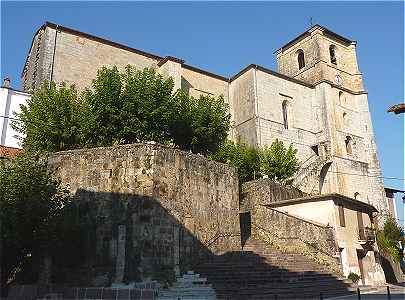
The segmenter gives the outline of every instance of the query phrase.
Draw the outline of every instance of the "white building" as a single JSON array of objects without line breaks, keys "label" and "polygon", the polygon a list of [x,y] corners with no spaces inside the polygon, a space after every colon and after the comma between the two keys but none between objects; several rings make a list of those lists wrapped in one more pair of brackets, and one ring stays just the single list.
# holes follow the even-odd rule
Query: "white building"
[{"label": "white building", "polygon": [[25,104],[31,95],[28,93],[14,89],[10,87],[10,82],[8,78],[6,78],[0,90],[0,146],[12,148],[21,148],[21,144],[18,138],[17,139],[18,133],[11,126],[13,120],[16,120],[16,114],[20,112],[20,105]]}]

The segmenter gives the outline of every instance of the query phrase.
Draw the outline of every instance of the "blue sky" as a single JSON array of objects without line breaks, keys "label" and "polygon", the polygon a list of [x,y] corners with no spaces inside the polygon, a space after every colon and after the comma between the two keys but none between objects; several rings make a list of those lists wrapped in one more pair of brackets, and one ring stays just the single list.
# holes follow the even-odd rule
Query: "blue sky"
[{"label": "blue sky", "polygon": [[[245,3],[241,2],[84,2],[1,2],[1,76],[11,76],[13,87],[20,88],[20,74],[34,33],[46,20],[96,35],[162,56],[169,55],[184,59],[187,63],[226,76],[231,76],[250,63],[254,63],[276,70],[274,51],[309,27],[311,16],[314,23],[318,23],[341,35],[358,41],[357,51],[359,64],[369,96],[369,103],[384,177],[404,178],[404,117],[385,113],[390,105],[404,101],[404,11],[403,2],[256,2]],[[384,179],[386,186],[403,189],[404,181]],[[399,218],[404,219],[403,205],[398,197],[397,202]]]}]

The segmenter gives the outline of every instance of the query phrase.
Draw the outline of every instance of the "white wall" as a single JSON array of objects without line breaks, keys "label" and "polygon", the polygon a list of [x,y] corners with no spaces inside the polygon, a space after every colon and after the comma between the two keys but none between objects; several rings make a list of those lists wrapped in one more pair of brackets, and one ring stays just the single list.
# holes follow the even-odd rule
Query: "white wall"
[{"label": "white wall", "polygon": [[17,148],[21,148],[20,141],[15,137],[19,134],[11,127],[12,119],[10,118],[16,118],[15,113],[20,113],[20,104],[25,104],[30,95],[26,93],[7,88],[0,88],[0,145]]}]

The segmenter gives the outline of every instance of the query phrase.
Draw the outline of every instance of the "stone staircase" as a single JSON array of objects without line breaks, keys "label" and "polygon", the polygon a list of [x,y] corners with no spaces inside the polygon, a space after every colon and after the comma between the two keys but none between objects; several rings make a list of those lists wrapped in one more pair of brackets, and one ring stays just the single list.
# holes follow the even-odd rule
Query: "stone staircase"
[{"label": "stone staircase", "polygon": [[213,257],[208,261],[196,267],[195,271],[205,277],[215,290],[218,299],[240,300],[245,299],[320,299],[320,292],[324,298],[349,294],[356,290],[348,281],[328,272],[324,267],[306,257],[296,254],[286,254],[274,249],[260,240],[250,238],[246,243],[243,251],[236,251]]}]

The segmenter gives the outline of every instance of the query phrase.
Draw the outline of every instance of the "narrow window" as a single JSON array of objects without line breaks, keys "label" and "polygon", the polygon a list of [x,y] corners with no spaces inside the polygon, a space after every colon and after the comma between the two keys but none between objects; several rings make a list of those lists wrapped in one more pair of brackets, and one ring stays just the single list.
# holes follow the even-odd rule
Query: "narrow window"
[{"label": "narrow window", "polygon": [[288,105],[287,101],[284,101],[282,104],[283,121],[284,128],[287,129],[288,129]]},{"label": "narrow window", "polygon": [[338,209],[339,215],[340,225],[341,227],[345,227],[345,220],[344,209],[343,205],[339,204],[341,205],[338,205]]},{"label": "narrow window", "polygon": [[305,64],[304,53],[301,49],[297,51],[297,56],[299,69],[301,69],[305,67]]},{"label": "narrow window", "polygon": [[341,105],[344,105],[346,102],[345,96],[343,92],[341,91],[339,91],[339,101]]},{"label": "narrow window", "polygon": [[362,212],[358,211],[357,212],[357,217],[359,233],[359,237],[361,240],[365,240],[365,233],[364,229],[363,220]]},{"label": "narrow window", "polygon": [[348,113],[344,112],[342,118],[343,116],[343,124],[346,125],[347,125],[347,114]]},{"label": "narrow window", "polygon": [[352,154],[352,138],[349,136],[347,136],[345,140],[345,142],[346,150],[347,154]]},{"label": "narrow window", "polygon": [[330,60],[332,64],[337,65],[336,52],[336,47],[333,45],[332,44],[329,48],[330,56]]}]

